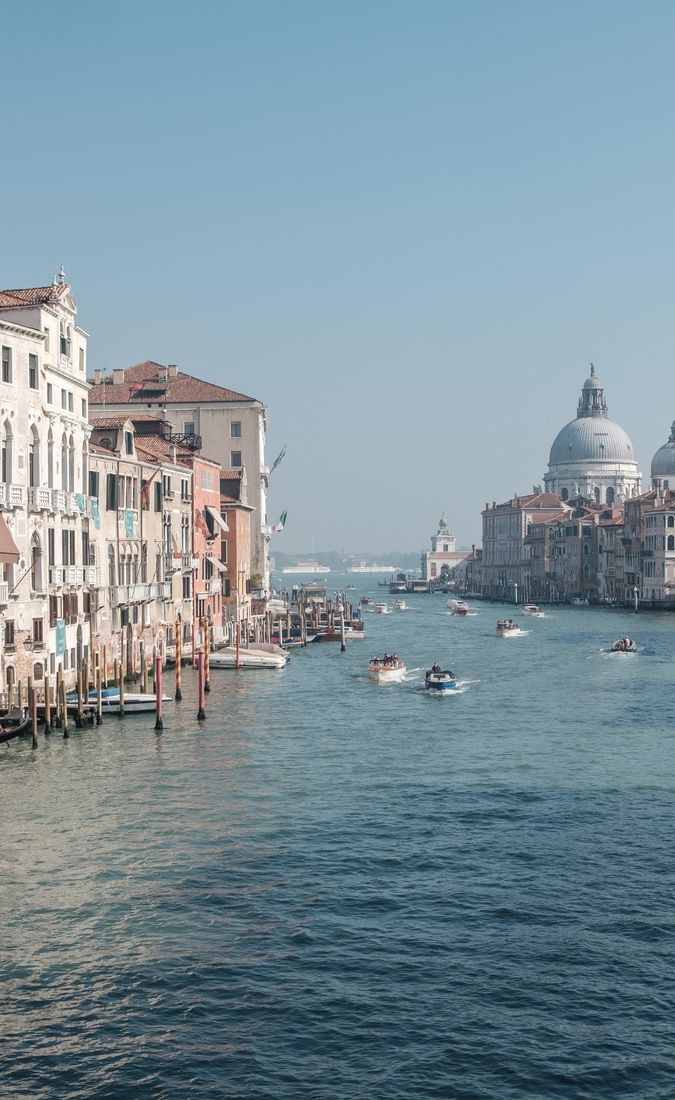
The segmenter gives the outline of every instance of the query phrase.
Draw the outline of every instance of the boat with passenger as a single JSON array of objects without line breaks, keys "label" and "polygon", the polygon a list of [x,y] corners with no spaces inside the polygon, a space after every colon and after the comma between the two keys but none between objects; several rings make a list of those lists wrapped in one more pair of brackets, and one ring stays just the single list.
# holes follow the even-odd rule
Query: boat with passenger
[{"label": "boat with passenger", "polygon": [[386,614],[391,613],[391,609],[386,602],[377,602],[374,605],[373,611],[379,614]]},{"label": "boat with passenger", "polygon": [[435,662],[430,670],[425,673],[425,689],[436,694],[446,694],[457,690],[457,682],[454,673],[449,670],[443,670],[438,662]]},{"label": "boat with passenger", "polygon": [[616,640],[611,647],[611,652],[616,653],[635,653],[637,650],[637,645],[635,641],[626,635],[622,638]]},{"label": "boat with passenger", "polygon": [[544,617],[544,611],[538,605],[534,604],[526,604],[522,607],[523,612],[531,616],[538,617]]},{"label": "boat with passenger", "polygon": [[405,663],[395,655],[386,654],[382,657],[373,657],[370,661],[368,667],[368,673],[370,678],[382,683],[401,681],[404,677],[407,670]]},{"label": "boat with passenger", "polygon": [[448,605],[453,615],[464,616],[468,615],[472,609],[466,602],[453,599],[448,600]]},{"label": "boat with passenger", "polygon": [[399,611],[407,609],[407,605],[405,600],[399,598],[395,600],[393,605],[394,609]]},{"label": "boat with passenger", "polygon": [[504,620],[498,620],[496,627],[496,633],[497,637],[508,637],[516,635],[520,633],[521,629],[518,623],[511,619],[506,619]]}]

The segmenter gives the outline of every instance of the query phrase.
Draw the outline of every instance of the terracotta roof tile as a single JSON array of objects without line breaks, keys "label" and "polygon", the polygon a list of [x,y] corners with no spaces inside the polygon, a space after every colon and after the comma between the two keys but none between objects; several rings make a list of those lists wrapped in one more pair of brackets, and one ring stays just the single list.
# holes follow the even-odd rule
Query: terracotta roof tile
[{"label": "terracotta roof tile", "polygon": [[107,375],[99,384],[93,383],[89,396],[90,405],[113,404],[132,402],[142,403],[151,400],[160,400],[165,404],[192,402],[198,403],[221,402],[248,402],[256,399],[178,371],[175,378],[159,381],[159,369],[166,370],[162,365],[150,360],[125,369],[123,383],[114,384],[112,375]]},{"label": "terracotta roof tile", "polygon": [[67,284],[63,284],[21,289],[0,290],[0,308],[22,308],[57,301],[68,288]]}]

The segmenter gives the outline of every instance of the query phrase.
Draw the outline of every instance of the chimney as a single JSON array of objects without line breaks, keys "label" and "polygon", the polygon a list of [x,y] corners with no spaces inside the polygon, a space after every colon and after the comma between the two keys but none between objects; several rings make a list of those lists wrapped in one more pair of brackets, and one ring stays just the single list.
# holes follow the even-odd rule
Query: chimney
[{"label": "chimney", "polygon": [[94,373],[94,385],[100,385],[102,381],[102,369],[96,369]]},{"label": "chimney", "polygon": [[158,382],[166,382],[168,379],[168,368],[164,366],[158,366]]},{"label": "chimney", "polygon": [[168,364],[167,370],[168,374],[168,379],[171,380],[177,378],[178,368],[176,364]]},{"label": "chimney", "polygon": [[115,368],[113,370],[112,377],[113,385],[120,385],[124,384],[124,380],[125,372],[123,368]]},{"label": "chimney", "polygon": [[496,501],[493,501],[492,506],[493,510],[496,509]]}]

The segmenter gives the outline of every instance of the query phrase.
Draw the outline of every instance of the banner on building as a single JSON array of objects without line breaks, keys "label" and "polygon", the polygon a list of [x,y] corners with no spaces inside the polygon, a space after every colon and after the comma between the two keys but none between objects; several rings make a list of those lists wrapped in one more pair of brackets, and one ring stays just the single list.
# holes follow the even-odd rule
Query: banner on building
[{"label": "banner on building", "polygon": [[130,509],[125,509],[125,534],[126,538],[134,538],[134,522],[135,518],[134,511]]},{"label": "banner on building", "polygon": [[56,640],[56,655],[59,656],[65,654],[66,644],[66,626],[65,619],[57,619],[55,632]]}]

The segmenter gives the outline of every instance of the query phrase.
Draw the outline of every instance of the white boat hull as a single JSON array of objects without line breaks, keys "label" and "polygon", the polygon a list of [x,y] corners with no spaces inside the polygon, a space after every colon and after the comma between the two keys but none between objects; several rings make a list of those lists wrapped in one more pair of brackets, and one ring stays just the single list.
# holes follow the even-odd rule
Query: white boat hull
[{"label": "white boat hull", "polygon": [[368,673],[370,678],[379,683],[385,683],[398,682],[404,679],[408,668],[404,666],[400,668],[375,668],[369,667]]},{"label": "white boat hull", "polygon": [[[240,647],[238,655],[235,646],[215,651],[209,655],[209,661],[210,669],[261,669],[266,668],[279,669],[285,667],[289,659],[289,655],[279,647],[270,646],[268,650],[253,648]],[[271,653],[269,650],[279,650]]]}]

